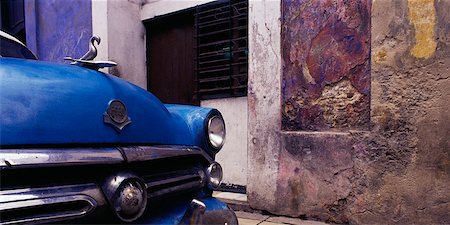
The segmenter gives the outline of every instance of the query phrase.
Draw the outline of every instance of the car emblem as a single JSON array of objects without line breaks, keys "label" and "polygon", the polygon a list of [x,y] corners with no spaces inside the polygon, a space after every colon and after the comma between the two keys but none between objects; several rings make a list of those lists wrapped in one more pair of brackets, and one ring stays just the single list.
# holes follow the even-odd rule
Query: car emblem
[{"label": "car emblem", "polygon": [[104,114],[104,123],[106,123],[112,125],[116,130],[116,131],[120,132],[124,127],[132,122],[128,116],[126,107],[122,101],[118,100],[113,100],[109,102],[109,103],[105,113]]}]

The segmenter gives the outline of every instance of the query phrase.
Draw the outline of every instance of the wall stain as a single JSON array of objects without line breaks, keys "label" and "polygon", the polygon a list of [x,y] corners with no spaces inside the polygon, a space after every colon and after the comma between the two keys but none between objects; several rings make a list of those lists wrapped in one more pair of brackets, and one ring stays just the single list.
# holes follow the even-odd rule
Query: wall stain
[{"label": "wall stain", "polygon": [[387,53],[385,49],[382,49],[378,51],[377,52],[375,55],[374,59],[375,63],[380,63],[384,61],[386,61],[387,57]]},{"label": "wall stain", "polygon": [[411,50],[412,55],[417,58],[428,58],[432,56],[436,50],[437,44],[434,37],[435,28],[436,20],[436,12],[434,4],[434,0],[408,0],[408,4],[409,18],[410,22],[414,25],[415,31],[415,40],[416,42],[414,46]]}]

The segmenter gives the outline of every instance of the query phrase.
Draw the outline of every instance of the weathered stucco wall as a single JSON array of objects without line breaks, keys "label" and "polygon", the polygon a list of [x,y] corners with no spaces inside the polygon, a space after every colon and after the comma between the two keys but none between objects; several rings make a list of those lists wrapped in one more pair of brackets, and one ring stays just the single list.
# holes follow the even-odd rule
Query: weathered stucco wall
[{"label": "weathered stucco wall", "polygon": [[111,60],[117,62],[118,66],[110,68],[105,68],[101,71],[115,75],[124,79],[145,89],[147,85],[146,68],[145,35],[145,28],[141,20],[141,14],[142,2],[138,0],[129,0],[125,1],[92,1],[92,21],[93,33],[101,37],[102,41],[98,48],[99,53],[96,60]]},{"label": "weathered stucco wall", "polygon": [[159,16],[190,8],[199,5],[207,3],[214,1],[215,0],[159,0],[142,0],[143,4],[141,11],[141,18],[143,21],[149,19]]},{"label": "weathered stucco wall", "polygon": [[[369,224],[392,223],[403,224],[450,224],[450,109],[450,14],[450,1],[417,0],[391,1],[350,1],[346,4],[342,1],[325,1],[282,1],[282,33],[281,46],[283,68],[281,90],[277,87],[276,68],[265,68],[267,58],[271,60],[271,66],[277,63],[276,53],[270,54],[271,45],[263,40],[275,39],[276,33],[270,36],[273,26],[265,21],[273,19],[274,12],[266,14],[254,3],[250,11],[250,40],[251,64],[259,64],[259,68],[250,72],[249,80],[249,200],[252,207],[267,210],[273,213],[340,223]],[[264,72],[264,79],[254,76]],[[279,92],[282,104],[277,105]],[[279,106],[279,116],[273,108]]]},{"label": "weathered stucco wall", "polygon": [[281,27],[280,21],[281,11],[281,0],[275,0],[269,1],[249,0],[249,22],[248,26],[249,32],[249,51],[248,98],[248,163],[247,193],[249,204],[255,208],[272,211],[276,210],[276,198],[278,162],[278,158],[280,149],[281,111],[280,91],[281,75],[280,37]]},{"label": "weathered stucco wall", "polygon": [[450,224],[450,216],[450,132],[450,70],[450,1],[416,0],[407,1],[374,1],[372,8],[372,86],[371,113],[372,127],[370,133],[360,136],[352,135],[353,140],[352,150],[355,174],[352,181],[354,187],[350,196],[347,209],[352,221],[363,223],[384,222],[393,223]]},{"label": "weathered stucco wall", "polygon": [[87,52],[90,38],[92,36],[91,9],[91,1],[79,0],[74,0],[69,2],[56,0],[25,0],[25,17],[27,40],[27,46],[37,55],[40,60],[56,62],[64,62],[69,63],[68,61],[64,61],[63,57],[70,56],[76,58],[83,56]]},{"label": "weathered stucco wall", "polygon": [[109,59],[118,63],[119,65],[110,69],[109,72],[133,83],[145,89],[147,86],[146,59],[145,36],[145,28],[141,20],[140,9],[141,11],[142,4],[140,0],[129,0],[127,1],[108,1],[108,48]]},{"label": "weathered stucco wall", "polygon": [[199,105],[203,107],[215,108],[220,111],[225,121],[226,133],[226,141],[222,149],[216,156],[216,161],[222,165],[224,171],[223,180],[223,184],[247,185],[247,117],[248,113],[247,106],[247,97],[240,97],[236,98],[224,98],[220,99],[202,100]]}]

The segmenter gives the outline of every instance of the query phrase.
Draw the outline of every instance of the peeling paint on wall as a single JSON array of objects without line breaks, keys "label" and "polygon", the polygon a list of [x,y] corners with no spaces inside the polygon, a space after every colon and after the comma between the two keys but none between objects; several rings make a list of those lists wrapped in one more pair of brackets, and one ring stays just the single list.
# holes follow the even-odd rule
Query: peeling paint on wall
[{"label": "peeling paint on wall", "polygon": [[[450,57],[450,0],[435,1],[435,17],[434,39],[437,46],[429,59],[418,58],[411,54],[416,38],[415,26],[410,19],[410,5],[408,1],[375,1],[295,0],[282,2],[282,70],[281,109],[276,109],[264,99],[279,93],[277,86],[266,81],[277,77],[275,71],[257,73],[252,80],[259,80],[259,85],[249,89],[249,105],[257,105],[261,108],[249,107],[249,121],[255,116],[260,118],[250,129],[249,161],[252,167],[249,184],[253,186],[249,200],[252,207],[272,213],[341,224],[450,224],[450,196],[448,191],[450,175],[450,104]],[[253,53],[262,55],[252,60],[256,66],[266,68],[268,55],[260,54],[269,51],[263,42]],[[274,111],[283,113],[282,124],[275,119]],[[373,64],[366,54],[373,52]],[[427,11],[426,7],[417,6],[417,10]],[[371,129],[361,131],[365,126],[369,124]],[[271,192],[276,184],[275,197]],[[257,37],[262,36],[257,32],[252,33]],[[280,123],[284,130],[278,132]],[[260,179],[267,176],[274,179]],[[281,146],[278,141],[281,135]]]},{"label": "peeling paint on wall", "polygon": [[323,121],[327,126],[332,127],[338,127],[344,124],[357,124],[358,117],[353,115],[358,115],[362,114],[357,110],[361,110],[368,113],[369,112],[368,108],[359,107],[359,105],[363,100],[363,95],[357,89],[352,86],[351,82],[347,78],[340,81],[326,86],[325,86],[322,92],[320,97],[314,101],[313,105],[319,106],[323,112]]},{"label": "peeling paint on wall", "polygon": [[[311,0],[309,1],[283,1],[282,32],[282,48],[284,65],[283,72],[282,94],[283,104],[283,118],[282,122],[283,130],[332,130],[351,129],[366,130],[369,124],[370,110],[370,5],[370,0],[336,1],[329,0],[317,1]],[[327,96],[329,90],[335,90],[337,87],[341,93],[351,92],[351,97],[342,98],[334,96]]]},{"label": "peeling paint on wall", "polygon": [[408,0],[409,18],[410,22],[414,25],[415,31],[415,44],[411,51],[412,55],[418,58],[428,58],[432,56],[436,49],[437,45],[434,35],[435,30],[436,16],[436,12],[434,4],[434,0]]}]

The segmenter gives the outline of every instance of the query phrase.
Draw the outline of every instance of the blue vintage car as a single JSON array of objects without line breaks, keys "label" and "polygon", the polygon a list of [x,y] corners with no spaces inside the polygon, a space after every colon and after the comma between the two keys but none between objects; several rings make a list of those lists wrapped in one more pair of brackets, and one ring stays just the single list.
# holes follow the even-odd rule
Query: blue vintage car
[{"label": "blue vintage car", "polygon": [[71,59],[74,65],[58,64],[40,61],[18,40],[4,32],[0,32],[0,131],[1,135],[0,164],[0,224],[33,223],[116,223],[165,224],[238,224],[234,212],[224,203],[212,197],[212,190],[220,184],[222,177],[222,167],[213,159],[225,142],[225,125],[220,112],[214,109],[180,105],[163,104],[152,94],[122,79],[97,71],[100,67],[113,66],[113,62],[92,61],[93,50],[80,59]]}]

